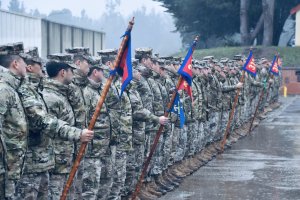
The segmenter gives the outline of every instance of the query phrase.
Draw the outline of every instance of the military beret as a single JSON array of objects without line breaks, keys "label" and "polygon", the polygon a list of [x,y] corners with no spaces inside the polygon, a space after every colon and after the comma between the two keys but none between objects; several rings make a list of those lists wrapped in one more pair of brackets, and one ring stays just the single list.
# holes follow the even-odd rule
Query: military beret
[{"label": "military beret", "polygon": [[22,42],[17,42],[19,43],[14,43],[2,45],[0,47],[0,55],[17,55],[25,59],[28,58],[30,58],[30,56],[24,53],[24,47]]},{"label": "military beret", "polygon": [[58,53],[56,54],[52,54],[47,56],[47,57],[51,63],[52,62],[63,63],[67,64],[71,67],[75,69],[78,69],[77,64],[76,66],[73,62],[73,55],[71,54],[62,53]]},{"label": "military beret", "polygon": [[31,59],[27,59],[27,60],[31,60],[37,63],[42,64],[44,62],[45,62],[41,57],[40,59],[38,49],[37,47],[33,47],[28,49],[27,50],[26,48],[25,53],[31,56]]},{"label": "military beret", "polygon": [[140,59],[144,56],[147,56],[151,58],[152,56],[152,48],[139,48],[135,49],[135,57],[136,59]]}]

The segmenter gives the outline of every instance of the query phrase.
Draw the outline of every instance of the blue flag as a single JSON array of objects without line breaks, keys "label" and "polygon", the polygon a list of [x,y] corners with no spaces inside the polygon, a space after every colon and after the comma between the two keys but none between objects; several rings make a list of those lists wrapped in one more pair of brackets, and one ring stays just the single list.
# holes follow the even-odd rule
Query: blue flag
[{"label": "blue flag", "polygon": [[180,96],[178,92],[177,91],[175,98],[173,106],[171,109],[171,112],[176,113],[180,119],[180,127],[181,129],[184,125],[185,121],[184,111],[183,106],[180,100]]},{"label": "blue flag", "polygon": [[197,43],[196,39],[191,46],[185,58],[178,71],[178,75],[179,73],[185,80],[188,84],[190,87],[192,84],[192,57],[194,49]]},{"label": "blue flag", "polygon": [[256,67],[255,62],[254,64],[254,59],[253,55],[252,50],[251,50],[247,59],[243,67],[243,71],[244,70],[250,74],[255,77],[256,75],[257,70]]},{"label": "blue flag", "polygon": [[279,74],[278,58],[276,55],[275,55],[271,66],[269,69],[270,70],[268,71],[276,76],[280,75]]},{"label": "blue flag", "polygon": [[123,92],[128,84],[129,84],[133,77],[132,73],[131,50],[131,35],[129,31],[126,31],[124,35],[121,37],[128,36],[128,40],[126,44],[125,43],[125,48],[123,54],[121,58],[120,64],[117,68],[116,70],[121,77],[122,75],[122,84],[121,88],[120,97],[121,97]]}]

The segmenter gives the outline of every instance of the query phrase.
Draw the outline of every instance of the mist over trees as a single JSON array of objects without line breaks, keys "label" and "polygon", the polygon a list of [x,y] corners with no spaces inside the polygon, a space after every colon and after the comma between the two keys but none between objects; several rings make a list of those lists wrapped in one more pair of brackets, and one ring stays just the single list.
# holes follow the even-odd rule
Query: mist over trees
[{"label": "mist over trees", "polygon": [[227,46],[246,45],[250,45],[256,42],[256,44],[268,46],[277,44],[285,21],[289,15],[290,10],[295,6],[300,3],[300,0],[216,0],[190,0],[186,1],[178,0],[154,0],[161,2],[167,10],[175,19],[176,30],[180,32],[184,43],[187,43],[190,39],[191,35],[200,34],[201,38],[202,47]]},{"label": "mist over trees", "polygon": [[[109,0],[106,4],[106,12],[101,15],[98,19],[91,19],[85,9],[81,10],[80,16],[74,16],[71,10],[66,8],[61,10],[53,10],[47,15],[41,13],[36,9],[27,9],[26,6],[18,0],[11,0],[8,8],[10,11],[24,13],[37,17],[45,18],[59,23],[68,24],[94,30],[105,32],[105,48],[118,48],[121,41],[120,37],[124,34],[129,21],[134,15],[135,19],[135,24],[132,33],[132,49],[139,47],[149,47],[153,48],[153,52],[157,52],[161,55],[169,55],[178,52],[181,48],[182,44],[180,34],[172,32],[176,29],[174,25],[173,19],[169,14],[163,13],[156,13],[153,9],[151,12],[147,12],[146,8],[142,8],[133,12],[131,16],[124,16],[116,9],[120,4],[120,0]],[[26,13],[26,9],[30,11]]]}]

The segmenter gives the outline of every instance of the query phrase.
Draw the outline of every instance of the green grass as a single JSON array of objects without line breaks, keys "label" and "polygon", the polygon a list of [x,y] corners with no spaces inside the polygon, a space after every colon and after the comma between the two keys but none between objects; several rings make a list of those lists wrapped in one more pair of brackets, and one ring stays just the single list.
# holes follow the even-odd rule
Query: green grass
[{"label": "green grass", "polygon": [[[299,67],[300,69],[300,47],[276,47],[278,46],[266,47],[259,46],[254,48],[253,49],[254,56],[257,60],[258,59],[263,57],[269,60],[272,60],[276,51],[278,51],[279,52],[282,59],[283,65],[283,67]],[[208,49],[203,49],[197,50],[194,52],[193,57],[197,59],[201,59],[206,56],[213,56],[217,59],[219,59],[223,57],[231,58],[235,55],[239,54],[243,54],[247,56],[249,52],[249,47],[222,47],[218,48]],[[177,55],[184,57],[186,53],[187,52],[182,52],[178,54]]]}]

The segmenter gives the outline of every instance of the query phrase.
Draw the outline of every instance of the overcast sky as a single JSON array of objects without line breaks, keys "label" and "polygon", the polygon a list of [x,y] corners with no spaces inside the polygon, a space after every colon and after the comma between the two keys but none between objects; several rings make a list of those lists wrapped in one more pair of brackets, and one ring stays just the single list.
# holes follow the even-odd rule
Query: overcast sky
[{"label": "overcast sky", "polygon": [[[72,11],[73,15],[80,16],[81,9],[85,9],[88,16],[94,19],[98,19],[105,10],[105,5],[108,0],[20,0],[20,2],[24,2],[25,7],[27,12],[33,9],[38,9],[41,13],[45,14],[49,14],[53,10],[60,10],[64,8],[68,8]],[[155,10],[155,12],[162,13],[166,8],[161,7],[159,2],[156,2],[152,0],[120,0],[120,5],[117,9],[122,15],[126,16],[130,15],[133,11],[145,6],[148,13],[152,10]],[[10,0],[2,0],[2,8],[7,9],[8,3],[9,5]]]}]

